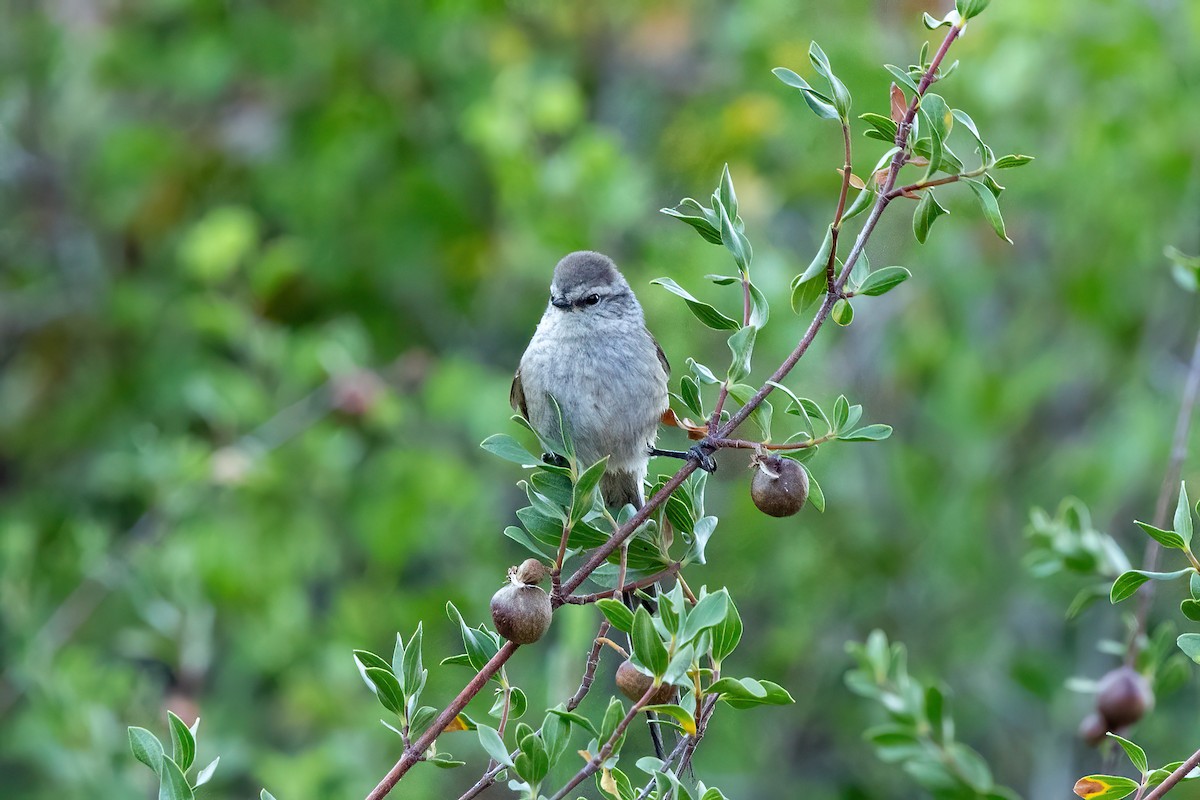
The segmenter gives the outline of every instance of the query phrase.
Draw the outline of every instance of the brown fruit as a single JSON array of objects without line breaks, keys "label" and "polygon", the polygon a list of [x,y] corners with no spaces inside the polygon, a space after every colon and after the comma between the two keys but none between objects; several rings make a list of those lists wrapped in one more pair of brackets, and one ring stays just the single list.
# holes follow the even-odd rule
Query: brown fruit
[{"label": "brown fruit", "polygon": [[1092,712],[1083,719],[1078,730],[1079,737],[1087,744],[1094,747],[1105,741],[1107,737],[1108,725],[1102,716],[1096,712]]},{"label": "brown fruit", "polygon": [[1130,666],[1122,666],[1107,673],[1100,681],[1097,688],[1097,710],[1107,723],[1111,731],[1138,722],[1154,704],[1154,695],[1146,679]]},{"label": "brown fruit", "polygon": [[755,459],[754,464],[756,468],[751,484],[751,497],[757,508],[764,513],[776,517],[784,517],[796,514],[803,506],[808,496],[809,488],[809,478],[804,468],[797,461],[772,455]]},{"label": "brown fruit", "polygon": [[[641,699],[651,687],[653,679],[639,671],[628,659],[621,663],[616,673],[616,683],[621,692],[630,699],[636,701]],[[675,686],[668,684],[662,684],[649,700],[649,704],[653,705],[673,703],[675,695]]]},{"label": "brown fruit", "polygon": [[539,586],[519,583],[509,583],[496,592],[491,601],[491,613],[496,630],[506,639],[516,644],[522,645],[534,643],[544,635],[550,624],[552,613],[550,598]]}]

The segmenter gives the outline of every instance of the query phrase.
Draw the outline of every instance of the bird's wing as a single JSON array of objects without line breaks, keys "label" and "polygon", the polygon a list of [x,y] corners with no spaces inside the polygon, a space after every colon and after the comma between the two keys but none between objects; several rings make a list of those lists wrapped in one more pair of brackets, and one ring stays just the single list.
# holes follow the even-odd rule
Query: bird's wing
[{"label": "bird's wing", "polygon": [[518,369],[514,376],[510,390],[510,404],[512,408],[524,418],[528,420],[529,416],[521,378],[520,370]]},{"label": "bird's wing", "polygon": [[671,370],[669,362],[661,346],[654,337],[648,330],[647,332],[655,346],[658,359],[664,371],[665,375],[669,378],[671,373]]}]

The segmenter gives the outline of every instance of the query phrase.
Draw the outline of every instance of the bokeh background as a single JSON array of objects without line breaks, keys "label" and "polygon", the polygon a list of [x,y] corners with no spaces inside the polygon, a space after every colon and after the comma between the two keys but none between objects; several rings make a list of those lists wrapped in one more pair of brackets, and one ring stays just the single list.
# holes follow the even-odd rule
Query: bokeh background
[{"label": "bokeh background", "polygon": [[[886,62],[909,64],[926,36],[919,13],[949,5],[892,0],[613,3],[150,0],[39,0],[6,3],[0,43],[0,784],[9,798],[146,797],[151,775],[128,755],[126,724],[164,731],[164,707],[202,716],[200,760],[223,759],[208,797],[359,797],[375,784],[400,751],[349,657],[356,646],[389,653],[393,636],[424,620],[427,663],[459,652],[447,599],[478,623],[518,548],[500,533],[522,501],[516,468],[477,449],[490,432],[512,432],[506,388],[544,304],[550,268],[565,251],[589,247],[613,254],[629,276],[669,357],[723,364],[726,344],[648,280],[668,274],[715,303],[737,308],[733,290],[704,289],[703,274],[730,270],[726,255],[656,209],[710,192],[729,161],[773,315],[756,351],[760,379],[790,350],[803,325],[786,307],[788,279],[809,262],[836,199],[841,138],[769,73],[781,64],[808,75],[807,44],[818,39],[856,98],[855,113],[886,110]],[[887,443],[830,447],[813,462],[830,508],[779,521],[755,513],[739,455],[725,457],[708,496],[722,523],[691,583],[731,587],[747,629],[729,670],[783,683],[797,705],[720,714],[698,756],[698,773],[734,797],[911,798],[920,792],[899,770],[877,763],[860,737],[877,713],[843,688],[844,642],[879,626],[909,646],[913,672],[952,686],[961,737],[988,756],[1000,780],[1030,798],[1068,797],[1075,778],[1102,765],[1073,735],[1090,701],[1062,687],[1070,675],[1098,676],[1114,663],[1094,646],[1122,629],[1107,605],[1068,625],[1063,615],[1076,583],[1031,580],[1020,567],[1028,509],[1074,494],[1135,553],[1143,542],[1130,520],[1151,514],[1197,318],[1195,302],[1172,287],[1162,247],[1200,250],[1200,5],[1184,0],[996,1],[952,52],[963,64],[941,92],[972,115],[997,152],[1032,153],[1036,163],[1001,175],[1011,246],[994,237],[965,191],[943,192],[951,210],[924,247],[915,244],[905,203],[890,211],[868,251],[875,265],[906,264],[915,278],[886,297],[861,304],[852,327],[824,331],[790,385],[825,403],[843,391],[897,431]],[[573,691],[597,614],[581,607],[557,616],[550,643],[519,655],[510,671],[541,709]],[[1187,756],[1200,742],[1195,683],[1166,699],[1135,734],[1158,763]],[[480,771],[417,769],[405,783],[403,797],[452,798]],[[429,700],[445,702],[468,676],[453,665],[431,670]],[[485,757],[471,734],[448,735],[443,746],[480,767]],[[856,135],[861,172],[886,148]]]}]

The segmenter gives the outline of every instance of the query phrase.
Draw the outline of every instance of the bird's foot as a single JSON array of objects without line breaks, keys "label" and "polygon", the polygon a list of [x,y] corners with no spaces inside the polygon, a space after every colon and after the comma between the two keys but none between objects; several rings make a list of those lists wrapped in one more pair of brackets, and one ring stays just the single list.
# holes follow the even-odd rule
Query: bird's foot
[{"label": "bird's foot", "polygon": [[714,448],[703,440],[686,451],[665,450],[656,448],[650,448],[650,455],[676,458],[695,462],[699,468],[709,473],[715,472],[718,464],[712,454]]}]

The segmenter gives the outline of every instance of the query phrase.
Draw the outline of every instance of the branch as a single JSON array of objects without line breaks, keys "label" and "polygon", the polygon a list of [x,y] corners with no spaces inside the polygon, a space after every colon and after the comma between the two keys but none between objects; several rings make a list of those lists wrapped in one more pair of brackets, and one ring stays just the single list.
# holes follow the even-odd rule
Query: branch
[{"label": "branch", "polygon": [[659,688],[657,684],[652,683],[643,696],[633,704],[630,710],[621,721],[607,741],[601,746],[599,750],[587,763],[565,786],[552,796],[550,800],[561,800],[576,786],[589,776],[595,773],[601,764],[610,757],[616,743],[622,736],[632,721]]},{"label": "branch", "polygon": [[1142,800],[1159,800],[1166,795],[1168,791],[1180,782],[1192,770],[1200,765],[1200,749],[1171,774],[1149,794],[1145,796]]},{"label": "branch", "polygon": [[598,600],[613,597],[618,594],[625,594],[652,585],[667,577],[677,575],[683,563],[677,561],[662,571],[626,584],[619,589],[612,589],[586,595],[567,595],[563,597],[563,603],[583,605],[594,603]]}]

